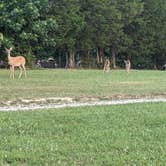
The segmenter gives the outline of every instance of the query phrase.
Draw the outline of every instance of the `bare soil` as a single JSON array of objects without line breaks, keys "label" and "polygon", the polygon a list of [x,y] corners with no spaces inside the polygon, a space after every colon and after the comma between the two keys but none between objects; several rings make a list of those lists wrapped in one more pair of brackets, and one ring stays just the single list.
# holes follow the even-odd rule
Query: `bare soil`
[{"label": "bare soil", "polygon": [[25,99],[9,101],[0,101],[0,111],[9,111],[28,110],[46,109],[55,108],[74,107],[86,106],[103,105],[113,105],[124,104],[137,103],[162,102],[166,102],[166,97],[165,95],[151,96],[128,96],[116,95],[118,96],[106,97],[102,98],[92,97],[85,97],[85,96],[78,98],[65,97],[41,98],[29,99]]}]

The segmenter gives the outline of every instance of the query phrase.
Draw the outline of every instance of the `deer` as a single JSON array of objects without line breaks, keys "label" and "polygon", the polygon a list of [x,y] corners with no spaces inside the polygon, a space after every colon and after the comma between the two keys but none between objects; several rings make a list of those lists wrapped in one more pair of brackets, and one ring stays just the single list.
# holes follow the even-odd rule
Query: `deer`
[{"label": "deer", "polygon": [[103,68],[104,72],[109,72],[110,70],[110,61],[108,57],[105,61],[104,66],[104,70]]},{"label": "deer", "polygon": [[124,60],[125,66],[127,73],[129,73],[131,68],[131,63],[129,59],[128,60]]},{"label": "deer", "polygon": [[14,73],[15,67],[19,67],[20,71],[19,78],[21,78],[22,74],[23,70],[24,71],[25,79],[26,77],[26,70],[25,65],[26,61],[24,57],[22,56],[18,56],[14,57],[10,55],[10,54],[13,49],[12,47],[8,49],[6,48],[5,48],[8,58],[8,63],[10,66],[10,78],[13,78],[14,80]]}]

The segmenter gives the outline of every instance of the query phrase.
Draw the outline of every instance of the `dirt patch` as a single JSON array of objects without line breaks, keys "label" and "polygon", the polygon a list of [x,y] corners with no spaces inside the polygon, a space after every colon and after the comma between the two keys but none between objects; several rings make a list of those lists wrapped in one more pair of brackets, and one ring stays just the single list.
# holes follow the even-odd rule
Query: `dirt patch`
[{"label": "dirt patch", "polygon": [[60,98],[62,97],[56,98],[47,98],[29,99],[25,99],[14,101],[10,101],[2,102],[1,100],[0,111],[16,111],[20,110],[24,111],[33,110],[37,110],[55,108],[74,107],[88,106],[103,105],[116,105],[123,104],[138,103],[157,102],[166,102],[166,96],[160,96],[162,95],[150,98],[150,96],[139,98],[139,96],[136,97],[138,98],[134,98],[131,95],[132,98],[123,98],[123,96],[116,96],[117,98],[115,101],[115,95],[114,98],[108,97],[102,98],[88,97],[72,98],[68,97]]},{"label": "dirt patch", "polygon": [[38,105],[55,104],[59,104],[57,105],[64,104],[68,104],[77,102],[82,103],[94,102],[105,101],[127,100],[130,99],[142,99],[140,98],[149,99],[166,98],[166,94],[152,95],[124,95],[118,94],[116,95],[100,97],[85,96],[77,97],[60,97],[42,98],[24,99],[12,100],[4,101],[0,101],[0,106],[9,106],[26,105],[24,106],[33,105]]},{"label": "dirt patch", "polygon": [[161,98],[153,99],[145,99],[141,98],[143,99],[132,99],[124,100],[102,101],[84,102],[85,103],[78,102],[74,102],[66,104],[67,103],[63,104],[30,104],[26,106],[27,105],[19,105],[4,107],[0,107],[0,111],[31,111],[35,110],[50,109],[62,108],[71,107],[75,107],[90,106],[94,106],[111,105],[118,105],[125,104],[142,103],[147,103],[162,102],[166,102],[166,97],[165,99]]},{"label": "dirt patch", "polygon": [[58,97],[54,97],[56,98],[42,98],[26,99],[11,100],[9,101],[0,101],[0,106],[6,106],[19,105],[23,105],[38,104],[44,104],[55,103],[59,104],[58,103],[60,104],[65,103],[69,103],[73,102],[73,98],[67,97],[62,98]]}]

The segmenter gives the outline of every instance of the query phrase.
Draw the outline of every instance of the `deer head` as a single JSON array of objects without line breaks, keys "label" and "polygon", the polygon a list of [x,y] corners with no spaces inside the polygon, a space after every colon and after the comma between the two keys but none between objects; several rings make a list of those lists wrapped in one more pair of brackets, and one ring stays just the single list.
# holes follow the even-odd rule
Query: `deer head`
[{"label": "deer head", "polygon": [[11,46],[9,49],[5,48],[5,50],[8,56],[10,57],[10,52],[11,52],[13,48]]}]

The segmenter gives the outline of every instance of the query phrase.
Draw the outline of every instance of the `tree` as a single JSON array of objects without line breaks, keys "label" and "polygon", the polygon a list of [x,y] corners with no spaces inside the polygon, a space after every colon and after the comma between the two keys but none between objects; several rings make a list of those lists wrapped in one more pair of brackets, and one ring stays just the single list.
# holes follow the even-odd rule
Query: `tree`
[{"label": "tree", "polygon": [[150,57],[152,62],[155,69],[159,67],[161,64],[161,60],[164,59],[165,59],[166,47],[166,42],[165,38],[166,34],[166,25],[165,21],[166,13],[166,2],[163,0],[157,0],[159,1],[151,0],[147,0],[143,3],[145,3],[145,8],[143,13],[142,16],[144,20],[141,24],[140,33],[142,45],[139,47],[142,48],[142,54],[143,54]]},{"label": "tree", "polygon": [[[28,55],[32,55],[32,53],[43,47],[50,45],[48,44],[55,45],[55,41],[51,39],[49,34],[52,30],[55,25],[56,27],[56,22],[47,16],[48,1],[46,0],[39,0],[35,1],[27,0],[17,1],[2,0],[0,5],[1,9],[0,14],[1,14],[0,21],[0,28],[2,32],[4,35],[5,41],[4,39],[4,44],[6,47],[13,46],[16,48],[16,51],[25,54],[31,53]],[[27,59],[29,58],[28,56]]]},{"label": "tree", "polygon": [[[166,25],[165,21],[166,11],[166,2],[163,0],[115,0],[55,0],[38,0],[34,1],[30,0],[16,0],[12,1],[8,0],[1,0],[0,5],[0,53],[3,56],[4,47],[15,47],[15,53],[20,53],[25,55],[29,62],[33,61],[35,54],[35,58],[44,59],[52,56],[55,58],[59,57],[59,64],[64,67],[65,63],[61,63],[62,60],[66,61],[66,67],[74,68],[75,62],[80,56],[84,60],[94,62],[92,63],[88,63],[88,67],[95,66],[102,66],[105,56],[112,57],[113,68],[116,68],[116,63],[120,62],[122,67],[122,59],[131,57],[135,67],[142,60],[142,66],[149,68],[153,67],[158,68],[164,63],[166,50],[166,42],[165,38],[166,32]],[[5,59],[6,55],[2,58]]]},{"label": "tree", "polygon": [[143,11],[143,4],[141,0],[133,1],[127,1],[119,0],[115,2],[113,0],[112,2],[117,10],[115,19],[111,22],[110,27],[110,49],[112,56],[113,67],[116,68],[116,54],[122,52],[128,52],[129,55],[132,50],[132,47],[134,38],[133,33],[136,33],[130,30],[130,27],[135,24]]},{"label": "tree", "polygon": [[69,61],[68,59],[69,64],[67,64],[69,68],[73,68],[75,65],[75,54],[78,36],[79,33],[84,25],[84,20],[81,15],[80,12],[80,8],[79,1],[77,0],[59,0],[55,1],[51,1],[51,4],[50,15],[54,16],[57,22],[58,26],[58,28],[56,32],[55,33],[55,39],[57,44],[57,48],[59,48],[68,53],[67,56],[69,55]]}]

